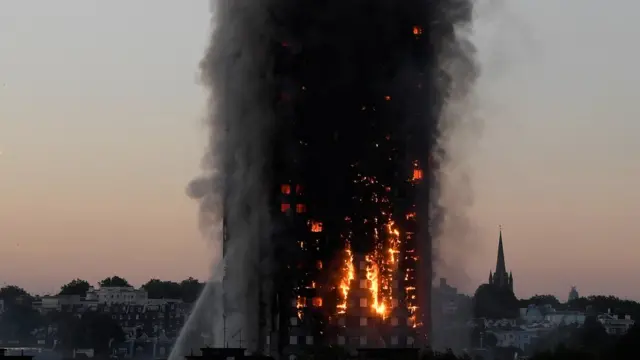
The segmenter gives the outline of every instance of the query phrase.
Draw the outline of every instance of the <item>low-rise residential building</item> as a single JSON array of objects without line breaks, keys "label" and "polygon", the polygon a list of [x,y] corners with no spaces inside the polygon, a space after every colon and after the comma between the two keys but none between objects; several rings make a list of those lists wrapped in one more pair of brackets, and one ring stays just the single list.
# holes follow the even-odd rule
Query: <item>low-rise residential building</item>
[{"label": "low-rise residential building", "polygon": [[133,287],[101,287],[97,289],[91,287],[86,295],[86,301],[96,301],[100,304],[145,304],[148,299],[148,293],[143,289],[137,289]]},{"label": "low-rise residential building", "polygon": [[541,322],[545,319],[542,309],[535,305],[530,305],[526,308],[520,308],[520,319],[525,323],[529,324]]},{"label": "low-rise residential building", "polygon": [[526,308],[520,308],[520,320],[527,324],[534,324],[543,322],[547,322],[551,323],[555,326],[576,324],[580,326],[584,324],[586,317],[585,313],[578,311],[558,311],[549,305],[538,306],[534,305],[530,305]]},{"label": "low-rise residential building", "polygon": [[586,316],[584,313],[577,311],[555,311],[545,315],[544,318],[545,320],[550,322],[556,326],[567,325],[576,325],[581,326],[585,323]]},{"label": "low-rise residential building", "polygon": [[633,326],[635,322],[630,315],[616,315],[609,312],[608,313],[597,316],[597,321],[601,323],[605,329],[608,334],[613,335],[623,335]]},{"label": "low-rise residential building", "polygon": [[496,346],[499,347],[515,347],[527,352],[532,345],[540,335],[540,329],[523,327],[516,327],[518,328],[489,331],[496,336],[497,341]]}]

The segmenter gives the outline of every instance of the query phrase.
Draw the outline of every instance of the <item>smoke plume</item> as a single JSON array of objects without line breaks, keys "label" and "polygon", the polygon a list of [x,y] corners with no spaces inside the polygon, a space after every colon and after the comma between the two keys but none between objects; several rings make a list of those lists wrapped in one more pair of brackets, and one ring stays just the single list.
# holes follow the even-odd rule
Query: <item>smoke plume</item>
[{"label": "smoke plume", "polygon": [[[214,29],[209,47],[201,64],[203,82],[210,91],[207,124],[209,131],[208,148],[203,160],[205,175],[190,183],[187,191],[190,196],[197,199],[200,205],[200,225],[204,236],[211,242],[218,257],[210,279],[196,305],[172,353],[172,358],[180,357],[192,347],[202,344],[203,339],[197,339],[202,333],[207,334],[204,343],[223,347],[223,339],[234,342],[242,340],[250,347],[257,342],[258,317],[253,304],[257,299],[261,272],[268,270],[268,264],[260,256],[261,249],[265,247],[270,235],[266,185],[263,174],[267,165],[265,155],[269,142],[272,122],[267,91],[268,81],[255,81],[269,77],[270,63],[265,47],[270,37],[268,19],[269,1],[243,1],[215,1],[212,11]],[[226,236],[225,231],[232,233],[233,241],[226,244],[223,255],[222,244]]]},{"label": "smoke plume", "polygon": [[[370,26],[387,26],[388,34],[385,44],[393,44],[391,36],[411,33],[412,23],[405,29],[396,29],[388,14],[411,14],[414,8],[397,0],[337,0],[311,4],[298,0],[215,0],[213,10],[214,30],[201,67],[204,84],[210,91],[208,116],[209,146],[203,160],[205,174],[189,184],[188,195],[199,201],[201,230],[218,256],[205,290],[198,301],[171,355],[172,360],[183,355],[202,340],[201,335],[206,334],[205,342],[218,346],[243,339],[242,346],[257,351],[259,332],[258,299],[261,291],[268,291],[272,263],[270,237],[272,233],[268,195],[272,187],[267,176],[272,165],[270,156],[277,124],[273,108],[273,60],[269,46],[284,32],[290,35],[306,21],[317,21],[305,35],[318,49],[322,46],[334,51],[326,56],[335,68],[334,79],[328,73],[327,88],[315,92],[321,96],[335,92],[341,94],[355,84],[371,81],[372,87],[401,89],[405,92],[415,88],[406,60],[393,61],[406,67],[384,70],[398,75],[391,83],[373,83],[384,78],[369,79],[361,74],[353,76],[369,58],[355,50],[374,51],[377,56],[384,52],[374,46],[374,39],[362,40]],[[474,48],[470,40],[472,16],[472,0],[434,0],[427,4],[432,25],[428,32],[432,45],[432,68],[424,70],[435,83],[426,85],[437,99],[405,99],[407,107],[430,106],[423,125],[406,124],[427,131],[420,147],[433,152],[432,158],[438,165],[431,183],[428,225],[431,233],[444,250],[446,244],[459,244],[458,239],[469,231],[466,210],[472,198],[466,156],[469,150],[466,146],[476,134],[477,119],[474,115],[473,85],[478,74]],[[357,124],[349,124],[340,117],[338,106],[351,106],[344,98],[336,100],[336,115],[326,117],[326,122],[314,124],[318,129],[329,126],[345,126],[343,133],[357,137]],[[324,12],[306,20],[283,18],[283,14],[303,13],[304,6],[314,6]],[[379,123],[392,129],[401,129],[398,117],[388,116]],[[441,264],[454,265],[437,250],[424,258],[433,258]],[[408,118],[421,111],[402,109],[397,113]],[[337,137],[331,129],[322,129],[321,133]],[[359,156],[368,151],[361,148],[351,151]],[[407,42],[398,45],[401,52],[407,52]],[[346,152],[350,147],[341,144]],[[369,63],[367,69],[376,68]]]},{"label": "smoke plume", "polygon": [[437,180],[431,200],[434,207],[434,213],[439,215],[431,218],[432,232],[434,236],[435,274],[449,279],[458,284],[465,281],[464,261],[470,250],[473,225],[467,213],[474,202],[469,159],[481,131],[482,122],[479,116],[477,100],[474,86],[479,75],[479,67],[476,57],[476,48],[472,42],[473,30],[473,9],[470,1],[445,1],[442,7],[443,15],[452,26],[451,33],[441,38],[442,44],[438,62],[443,81],[438,85],[445,98],[439,121],[438,155],[437,160],[439,166],[436,175]]}]

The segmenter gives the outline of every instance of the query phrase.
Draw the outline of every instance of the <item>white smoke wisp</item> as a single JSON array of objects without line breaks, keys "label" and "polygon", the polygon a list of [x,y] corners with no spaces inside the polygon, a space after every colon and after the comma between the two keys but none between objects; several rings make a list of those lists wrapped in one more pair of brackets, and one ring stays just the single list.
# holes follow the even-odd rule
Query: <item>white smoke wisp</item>
[{"label": "white smoke wisp", "polygon": [[207,124],[209,135],[208,149],[203,159],[205,176],[196,179],[188,186],[188,194],[199,201],[201,230],[217,256],[210,279],[195,306],[170,356],[171,360],[178,360],[198,345],[224,346],[223,339],[227,338],[227,343],[242,339],[242,347],[255,352],[260,345],[258,330],[260,289],[270,264],[268,254],[270,234],[269,224],[268,189],[264,174],[268,165],[268,150],[274,119],[269,110],[269,85],[270,59],[265,57],[269,45],[268,20],[269,1],[239,0],[212,0],[212,15],[214,27],[209,45],[201,65],[203,82],[210,91]]},{"label": "white smoke wisp", "polygon": [[434,206],[441,215],[432,226],[432,232],[435,236],[434,243],[434,270],[438,277],[445,277],[457,285],[468,281],[464,268],[465,260],[473,243],[473,225],[468,214],[473,203],[473,194],[469,156],[474,150],[481,133],[483,122],[478,113],[478,101],[475,86],[480,72],[475,45],[473,41],[473,19],[469,1],[450,1],[448,17],[453,27],[453,34],[444,40],[439,56],[440,72],[443,79],[441,92],[445,93],[445,101],[440,117],[440,135],[437,148],[442,151],[436,156],[439,171],[435,174],[438,194],[433,198],[438,201]]},{"label": "white smoke wisp", "polygon": [[503,79],[513,65],[518,63],[518,58],[531,56],[535,45],[526,22],[505,0],[475,0],[472,22],[458,22],[456,26],[456,39],[442,56],[442,69],[453,82],[451,94],[442,113],[440,145],[446,155],[442,160],[440,174],[440,205],[445,211],[436,243],[438,248],[434,258],[437,276],[447,278],[452,283],[472,292],[477,284],[472,283],[465,267],[469,262],[473,249],[481,242],[477,237],[481,232],[470,213],[474,205],[473,172],[473,156],[479,149],[479,144],[486,122],[499,113],[502,106],[500,101],[491,95],[493,84]]}]

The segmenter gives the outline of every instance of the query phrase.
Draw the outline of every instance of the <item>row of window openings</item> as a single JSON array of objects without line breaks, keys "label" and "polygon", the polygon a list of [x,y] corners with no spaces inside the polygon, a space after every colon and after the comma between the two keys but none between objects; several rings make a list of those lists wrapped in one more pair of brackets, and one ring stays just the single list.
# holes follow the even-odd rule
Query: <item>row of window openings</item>
[{"label": "row of window openings", "polygon": [[[98,297],[103,298],[112,298],[110,299],[118,298],[118,300],[121,296],[121,294],[117,294],[103,295],[102,294]],[[122,294],[122,298],[127,299],[134,299],[136,296],[137,295],[129,294]]]},{"label": "row of window openings", "polygon": [[[306,298],[300,298],[300,300],[292,300],[292,307],[298,307],[301,305],[306,306],[307,300]],[[315,307],[322,307],[323,301],[321,297],[312,297],[312,305]],[[360,298],[359,302],[360,308],[368,308],[368,298]],[[398,299],[393,298],[392,301],[392,308],[398,307],[399,304]],[[366,289],[369,287],[363,286],[361,281],[361,288]],[[368,280],[363,280],[366,281]]]},{"label": "row of window openings", "polygon": [[[296,204],[296,213],[304,213],[308,210],[307,209],[305,204]],[[282,203],[281,206],[281,212],[287,212],[291,209],[291,205],[287,203]]]},{"label": "row of window openings", "polygon": [[[281,187],[281,193],[284,195],[290,195],[291,193],[291,185],[287,184],[282,184]],[[298,195],[302,195],[303,190],[302,186],[298,184],[298,185],[295,186],[295,193]]]},{"label": "row of window openings", "polygon": [[[367,336],[359,336],[359,345],[363,346],[367,345]],[[390,340],[391,345],[399,345],[399,336],[392,336]],[[298,340],[298,336],[290,336],[290,345],[297,345],[299,344]],[[314,341],[313,336],[305,336],[306,345],[313,345]],[[346,345],[346,337],[342,336],[338,336],[337,340],[339,345]],[[407,345],[413,345],[414,341],[413,337],[407,337]]]},{"label": "row of window openings", "polygon": [[[360,317],[359,322],[359,326],[364,327],[368,326],[368,317]],[[400,322],[399,317],[392,317],[390,320],[390,326],[399,326]],[[298,317],[291,317],[290,322],[292,326],[297,326],[301,323]],[[338,326],[346,326],[346,318],[342,317],[338,319]],[[413,322],[411,318],[406,318],[406,325],[410,327],[413,326]]]}]

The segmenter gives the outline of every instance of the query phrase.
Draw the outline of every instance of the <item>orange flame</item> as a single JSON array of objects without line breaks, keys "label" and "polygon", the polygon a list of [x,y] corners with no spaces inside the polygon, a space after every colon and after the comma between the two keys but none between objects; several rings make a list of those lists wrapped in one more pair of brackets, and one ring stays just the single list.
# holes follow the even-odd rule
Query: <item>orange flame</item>
[{"label": "orange flame", "polygon": [[423,172],[421,169],[415,168],[413,171],[413,176],[412,180],[414,181],[421,180],[423,176]]},{"label": "orange flame", "polygon": [[381,298],[379,290],[380,283],[379,268],[374,259],[371,255],[366,255],[367,266],[366,271],[366,275],[368,282],[369,289],[371,293],[373,301],[372,308],[375,313],[383,317],[386,317],[386,306],[380,298]]},{"label": "orange flame", "polygon": [[353,254],[348,243],[345,252],[345,257],[346,257],[343,268],[344,272],[343,277],[339,286],[342,296],[341,302],[337,305],[338,313],[342,314],[346,313],[348,296],[351,284],[351,283],[355,278],[355,270],[353,264]]},{"label": "orange flame", "polygon": [[322,232],[322,222],[312,220],[312,221],[309,222],[309,224],[311,228],[311,232],[316,232],[314,233]]},{"label": "orange flame", "polygon": [[297,315],[300,320],[302,320],[303,316],[303,308],[306,307],[306,298],[300,297],[302,296],[297,296],[296,301]]}]

